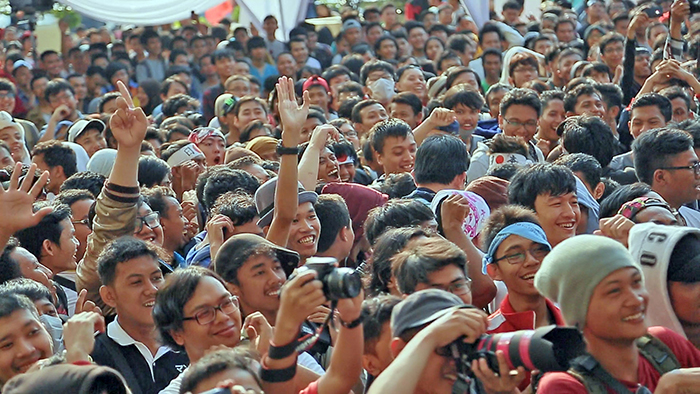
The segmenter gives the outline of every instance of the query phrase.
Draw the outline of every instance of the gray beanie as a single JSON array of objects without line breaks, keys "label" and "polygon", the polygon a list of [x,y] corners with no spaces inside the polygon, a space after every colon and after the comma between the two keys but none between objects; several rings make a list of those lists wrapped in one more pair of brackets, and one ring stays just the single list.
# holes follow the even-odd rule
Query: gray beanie
[{"label": "gray beanie", "polygon": [[558,244],[544,259],[540,268],[535,276],[534,284],[538,291],[546,297],[558,303],[567,324],[581,329],[585,326],[587,313],[590,300],[596,286],[611,273],[620,269],[630,267],[636,268],[641,272],[639,265],[635,262],[627,249],[619,242],[603,236],[583,234],[570,238]]}]

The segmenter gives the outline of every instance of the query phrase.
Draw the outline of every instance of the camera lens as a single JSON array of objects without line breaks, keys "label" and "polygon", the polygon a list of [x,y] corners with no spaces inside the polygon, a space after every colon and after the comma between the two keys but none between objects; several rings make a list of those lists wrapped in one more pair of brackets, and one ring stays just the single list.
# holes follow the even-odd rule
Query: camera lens
[{"label": "camera lens", "polygon": [[343,268],[337,268],[328,273],[324,280],[324,284],[327,291],[326,295],[328,299],[335,300],[347,298],[353,298],[360,294],[362,286],[360,275],[353,269],[345,267]]}]

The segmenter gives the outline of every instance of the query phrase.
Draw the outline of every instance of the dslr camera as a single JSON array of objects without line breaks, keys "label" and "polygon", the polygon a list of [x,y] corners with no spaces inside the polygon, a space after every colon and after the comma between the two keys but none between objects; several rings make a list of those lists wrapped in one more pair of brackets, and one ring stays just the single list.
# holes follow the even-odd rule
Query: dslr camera
[{"label": "dslr camera", "polygon": [[[353,298],[359,295],[362,288],[362,284],[360,274],[351,268],[343,267],[337,267],[337,259],[330,257],[311,257],[307,259],[306,264],[297,269],[297,275],[308,270],[316,271],[317,275],[317,279],[323,283],[323,291],[325,296],[328,300],[335,301],[348,298]],[[291,280],[296,274],[293,274],[289,279]]]}]

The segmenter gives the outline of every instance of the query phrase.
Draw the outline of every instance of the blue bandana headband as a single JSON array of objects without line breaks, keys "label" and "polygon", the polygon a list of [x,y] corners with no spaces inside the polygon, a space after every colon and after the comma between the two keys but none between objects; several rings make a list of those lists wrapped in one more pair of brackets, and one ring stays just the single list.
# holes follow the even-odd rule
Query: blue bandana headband
[{"label": "blue bandana headband", "polygon": [[504,240],[511,235],[517,235],[525,238],[537,243],[545,245],[551,250],[551,246],[548,242],[545,234],[543,230],[539,225],[529,222],[519,222],[510,225],[502,229],[496,236],[491,243],[487,252],[483,257],[482,262],[482,273],[487,275],[487,265],[494,262],[497,249]]}]

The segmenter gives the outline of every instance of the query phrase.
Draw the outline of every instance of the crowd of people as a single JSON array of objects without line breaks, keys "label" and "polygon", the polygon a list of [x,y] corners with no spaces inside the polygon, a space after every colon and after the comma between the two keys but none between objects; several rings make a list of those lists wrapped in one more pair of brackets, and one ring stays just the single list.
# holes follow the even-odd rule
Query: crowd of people
[{"label": "crowd of people", "polygon": [[[359,10],[316,5],[317,17],[340,16],[339,33],[303,21],[281,42],[277,18],[266,16],[261,30],[224,21],[214,27],[190,19],[174,26],[116,29],[71,29],[61,21],[61,49],[37,53],[34,35],[20,15],[3,31],[0,98],[0,393],[46,392],[168,394],[216,392],[285,394],[610,393],[700,393],[700,88],[700,9],[686,0],[632,0],[542,1],[540,16],[525,15],[523,0],[509,0],[480,27],[460,0],[412,0],[400,9],[389,1]],[[571,326],[586,344],[557,370],[540,370],[537,342],[521,330]],[[494,340],[496,352],[470,352],[472,344]],[[574,341],[562,345],[574,354]]]}]

